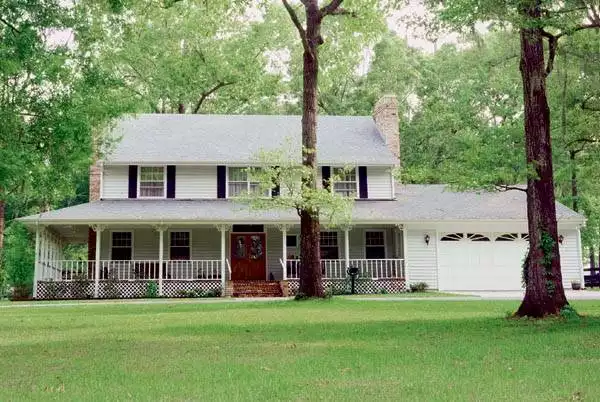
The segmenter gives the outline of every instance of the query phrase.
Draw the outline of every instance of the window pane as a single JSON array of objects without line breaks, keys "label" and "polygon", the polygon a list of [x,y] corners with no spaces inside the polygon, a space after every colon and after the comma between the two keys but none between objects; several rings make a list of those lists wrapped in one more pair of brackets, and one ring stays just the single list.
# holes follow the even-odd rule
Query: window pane
[{"label": "window pane", "polygon": [[297,236],[295,235],[287,235],[286,238],[286,247],[297,247]]},{"label": "window pane", "polygon": [[117,248],[112,248],[111,256],[112,260],[131,260],[132,255],[132,251],[131,248],[121,248],[115,247]]},{"label": "window pane", "polygon": [[320,245],[323,246],[336,246],[336,248],[338,244],[337,237],[337,232],[320,232]]},{"label": "window pane", "polygon": [[247,182],[231,182],[230,180],[229,185],[229,197],[234,197],[243,194],[247,194],[248,189],[247,185],[248,186]]},{"label": "window pane", "polygon": [[385,254],[385,248],[380,246],[376,246],[378,247],[367,247],[366,246],[365,255],[367,259],[383,259],[386,257]]},{"label": "window pane", "polygon": [[132,232],[112,232],[111,257],[112,260],[131,260],[132,256]]},{"label": "window pane", "polygon": [[329,247],[331,246],[323,247],[323,245],[320,249],[320,253],[321,259],[339,259],[339,251],[337,246],[335,247]]},{"label": "window pane", "polygon": [[229,181],[243,181],[247,182],[247,169],[242,167],[230,167],[228,168],[229,174]]},{"label": "window pane", "polygon": [[164,197],[164,167],[147,167],[142,166],[140,169],[140,197]]},{"label": "window pane", "polygon": [[385,242],[384,237],[384,232],[376,231],[367,231],[365,235],[365,239],[367,247],[368,246],[384,246]]},{"label": "window pane", "polygon": [[189,247],[190,243],[190,233],[188,232],[171,232],[170,235],[170,245],[174,247],[177,246],[185,247]]}]

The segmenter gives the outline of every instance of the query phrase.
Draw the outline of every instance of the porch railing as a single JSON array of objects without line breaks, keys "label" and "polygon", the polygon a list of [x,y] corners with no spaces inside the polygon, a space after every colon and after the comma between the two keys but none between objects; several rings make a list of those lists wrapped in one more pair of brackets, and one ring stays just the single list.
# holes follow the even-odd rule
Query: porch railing
[{"label": "porch railing", "polygon": [[[359,268],[359,278],[383,279],[386,278],[405,278],[404,259],[349,259],[349,266]],[[341,259],[336,260],[329,259],[325,260],[321,260],[321,266],[323,278],[328,279],[342,279],[347,277],[345,260]],[[287,279],[299,279],[300,265],[300,260],[296,259],[287,260],[286,265],[280,258],[280,263],[286,271]]]},{"label": "porch railing", "polygon": [[[160,264],[158,260],[101,260],[100,265],[99,280],[157,280],[160,276]],[[221,280],[221,260],[164,260],[163,265],[163,280]],[[95,261],[79,260],[60,260],[41,263],[41,280],[64,281],[95,280]]]}]

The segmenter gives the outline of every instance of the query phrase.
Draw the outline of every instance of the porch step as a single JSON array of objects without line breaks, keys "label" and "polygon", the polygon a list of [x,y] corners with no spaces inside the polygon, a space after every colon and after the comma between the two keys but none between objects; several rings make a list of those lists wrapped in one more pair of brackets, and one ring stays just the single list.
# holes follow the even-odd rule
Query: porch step
[{"label": "porch step", "polygon": [[232,281],[232,297],[282,297],[283,295],[280,283],[279,281]]}]

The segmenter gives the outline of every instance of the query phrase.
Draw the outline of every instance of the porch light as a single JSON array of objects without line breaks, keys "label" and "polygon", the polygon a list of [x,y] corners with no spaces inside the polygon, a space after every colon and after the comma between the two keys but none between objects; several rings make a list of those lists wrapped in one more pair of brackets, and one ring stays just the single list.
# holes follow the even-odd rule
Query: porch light
[{"label": "porch light", "polygon": [[563,244],[564,238],[564,237],[561,233],[558,238],[559,242],[559,244]]},{"label": "porch light", "polygon": [[424,236],[424,240],[427,246],[428,244],[429,246],[430,240],[430,236],[429,234],[425,234]]}]

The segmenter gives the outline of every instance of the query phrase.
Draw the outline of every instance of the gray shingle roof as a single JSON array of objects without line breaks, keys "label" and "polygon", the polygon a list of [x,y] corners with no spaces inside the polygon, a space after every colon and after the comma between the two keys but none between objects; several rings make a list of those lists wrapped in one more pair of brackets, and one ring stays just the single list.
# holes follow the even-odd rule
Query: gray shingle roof
[{"label": "gray shingle roof", "polygon": [[[106,159],[106,163],[199,163],[212,164],[235,163],[248,163],[254,161],[259,151],[264,150],[280,149],[286,146],[286,140],[293,145],[300,162],[301,138],[301,116],[239,115],[192,115],[170,114],[142,114],[119,119],[112,131],[113,136],[121,139]],[[335,116],[318,116],[318,163],[326,165],[362,164],[367,165],[393,165],[398,161],[386,146],[371,117]]]},{"label": "gray shingle roof", "polygon": [[[437,221],[507,220],[526,221],[526,201],[524,193],[517,191],[495,193],[483,192],[452,192],[442,185],[404,185],[397,187],[396,200],[375,200],[355,201],[352,220],[357,223],[399,223]],[[103,200],[21,218],[23,222],[58,223],[81,224],[125,221],[130,222],[184,222],[188,221],[241,223],[248,222],[270,223],[279,222],[298,222],[298,215],[293,211],[249,211],[246,205],[224,200]],[[557,215],[559,220],[583,223],[584,217],[557,202]]]}]

